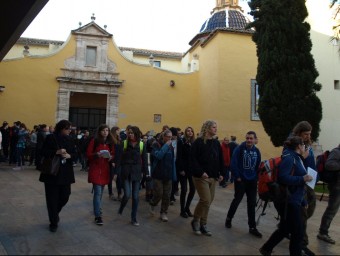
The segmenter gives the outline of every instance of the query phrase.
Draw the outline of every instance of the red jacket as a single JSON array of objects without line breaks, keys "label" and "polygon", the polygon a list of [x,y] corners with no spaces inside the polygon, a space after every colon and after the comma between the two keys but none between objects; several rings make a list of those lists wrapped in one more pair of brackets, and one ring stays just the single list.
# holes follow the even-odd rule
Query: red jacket
[{"label": "red jacket", "polygon": [[229,145],[224,144],[226,143],[221,143],[222,152],[224,161],[224,165],[226,166],[230,166],[231,160],[230,153],[230,149]]},{"label": "red jacket", "polygon": [[114,146],[111,146],[111,150],[109,145],[107,144],[99,144],[94,150],[94,139],[91,139],[86,152],[89,163],[88,180],[89,183],[92,183],[96,185],[106,185],[109,183],[110,179],[110,168],[111,162],[108,158],[98,157],[97,154],[100,150],[106,150],[110,151],[112,158],[111,158],[113,161],[114,153]]}]

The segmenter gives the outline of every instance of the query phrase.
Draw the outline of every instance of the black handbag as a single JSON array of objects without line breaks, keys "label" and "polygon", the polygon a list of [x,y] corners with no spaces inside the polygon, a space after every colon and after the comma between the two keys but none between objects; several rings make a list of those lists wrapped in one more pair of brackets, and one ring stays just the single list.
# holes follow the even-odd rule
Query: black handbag
[{"label": "black handbag", "polygon": [[[41,162],[40,169],[41,173],[50,175],[55,176],[59,173],[59,170],[61,161],[61,157],[59,155],[55,155],[52,157],[42,157]],[[58,148],[59,150],[60,148],[56,140],[54,134],[53,137],[55,141]]]}]

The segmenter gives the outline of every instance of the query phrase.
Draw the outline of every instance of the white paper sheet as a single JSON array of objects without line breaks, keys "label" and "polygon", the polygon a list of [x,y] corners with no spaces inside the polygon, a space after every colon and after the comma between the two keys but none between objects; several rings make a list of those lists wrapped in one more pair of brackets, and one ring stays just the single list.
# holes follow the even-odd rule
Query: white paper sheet
[{"label": "white paper sheet", "polygon": [[100,150],[100,153],[103,158],[110,158],[110,152],[107,150]]},{"label": "white paper sheet", "polygon": [[307,171],[308,175],[311,175],[313,178],[313,180],[309,182],[306,182],[306,183],[310,188],[314,189],[317,179],[317,175],[318,173],[313,169],[309,167],[308,166]]}]

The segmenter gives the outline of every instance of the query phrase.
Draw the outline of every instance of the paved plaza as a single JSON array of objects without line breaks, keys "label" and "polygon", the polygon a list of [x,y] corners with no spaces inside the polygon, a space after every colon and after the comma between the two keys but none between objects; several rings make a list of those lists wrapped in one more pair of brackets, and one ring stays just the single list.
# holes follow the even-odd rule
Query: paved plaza
[{"label": "paved plaza", "polygon": [[[262,239],[251,236],[248,232],[246,209],[246,197],[242,201],[233,221],[232,229],[225,229],[224,224],[226,213],[233,196],[233,185],[229,184],[227,188],[216,187],[216,196],[209,213],[208,226],[213,233],[213,237],[199,236],[193,234],[190,224],[190,218],[186,219],[179,216],[179,197],[168,213],[169,222],[165,223],[158,220],[159,215],[150,216],[148,205],[144,199],[145,190],[141,190],[138,215],[139,227],[131,226],[130,221],[131,201],[127,206],[121,217],[117,214],[119,202],[110,200],[106,189],[103,198],[103,226],[98,226],[93,223],[91,184],[87,183],[87,172],[80,172],[80,167],[75,167],[76,183],[72,185],[72,193],[69,201],[60,214],[60,224],[56,233],[51,233],[48,229],[48,220],[43,185],[38,181],[39,173],[32,167],[27,167],[23,170],[14,170],[6,163],[0,163],[0,193],[1,198],[0,211],[0,255],[105,255],[109,254],[124,255],[249,255],[259,255],[259,249],[276,227],[276,213],[273,205],[268,209],[266,215],[261,217],[258,229],[264,234]],[[330,234],[337,242],[334,246],[317,239],[316,237],[321,217],[327,204],[327,201],[318,202],[315,214],[309,221],[308,229],[310,248],[319,255],[340,255],[340,222],[338,214],[331,225]],[[275,248],[274,255],[288,254],[289,240],[285,240]],[[198,199],[196,194],[191,209],[193,211]]]}]

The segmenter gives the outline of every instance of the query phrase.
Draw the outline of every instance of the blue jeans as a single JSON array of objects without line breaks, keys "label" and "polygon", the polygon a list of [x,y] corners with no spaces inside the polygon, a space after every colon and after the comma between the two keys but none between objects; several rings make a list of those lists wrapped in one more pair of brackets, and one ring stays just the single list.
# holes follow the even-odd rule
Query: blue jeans
[{"label": "blue jeans", "polygon": [[93,184],[93,194],[94,192],[93,199],[93,203],[94,213],[95,217],[100,217],[101,215],[101,201],[105,185],[99,185]]},{"label": "blue jeans", "polygon": [[139,201],[139,193],[140,181],[132,181],[129,179],[125,179],[127,180],[123,180],[124,190],[124,196],[123,196],[119,210],[120,215],[122,213],[132,194],[132,204],[131,219],[132,221],[136,221],[137,212]]},{"label": "blue jeans", "polygon": [[25,148],[19,147],[17,147],[16,156],[17,166],[21,166],[24,165],[24,154]]},{"label": "blue jeans", "polygon": [[322,217],[320,226],[319,231],[322,234],[327,234],[328,236],[328,231],[331,223],[333,219],[337,213],[339,209],[340,203],[340,174],[338,174],[338,177],[337,182],[331,183],[328,184],[329,196],[328,205]]}]

